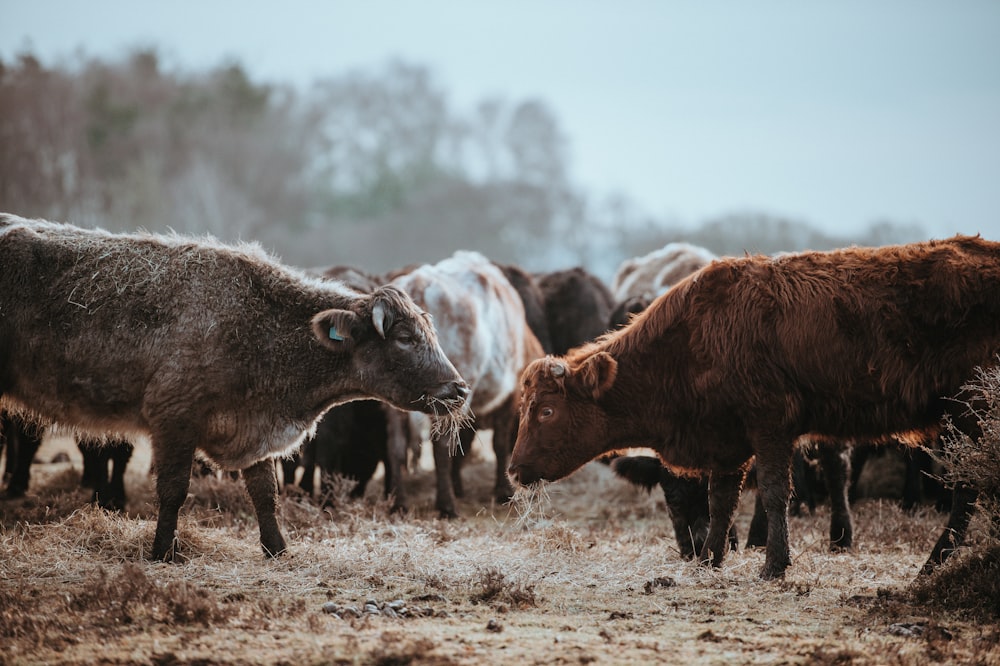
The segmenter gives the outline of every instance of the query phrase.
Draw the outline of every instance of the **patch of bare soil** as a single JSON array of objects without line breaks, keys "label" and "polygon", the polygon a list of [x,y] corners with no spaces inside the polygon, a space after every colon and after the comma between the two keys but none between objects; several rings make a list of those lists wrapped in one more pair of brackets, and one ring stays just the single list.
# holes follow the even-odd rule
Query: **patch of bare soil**
[{"label": "patch of bare soil", "polygon": [[[597,462],[555,485],[525,513],[491,503],[493,462],[479,457],[466,466],[468,497],[460,502],[461,519],[445,522],[434,517],[432,472],[423,470],[406,478],[413,508],[408,516],[391,515],[375,480],[363,502],[342,501],[325,512],[303,497],[288,494],[282,501],[282,522],[290,547],[288,555],[269,561],[260,554],[255,520],[241,483],[226,479],[195,479],[178,530],[188,562],[179,566],[145,561],[155,521],[152,486],[140,450],[128,475],[129,515],[114,515],[84,505],[88,495],[77,487],[80,462],[36,464],[28,498],[0,502],[0,664],[488,664],[773,663],[854,664],[1000,663],[1000,632],[994,616],[938,609],[933,586],[916,596],[909,588],[946,519],[929,508],[906,515],[892,501],[863,501],[856,506],[855,551],[835,554],[827,550],[828,508],[790,521],[794,563],[783,581],[763,582],[756,577],[764,554],[740,550],[714,571],[680,559],[661,496],[635,490]],[[39,457],[48,461],[60,446],[72,454],[71,442],[47,441]],[[737,525],[745,537],[753,502],[748,492]],[[976,522],[972,542],[988,538]]]}]

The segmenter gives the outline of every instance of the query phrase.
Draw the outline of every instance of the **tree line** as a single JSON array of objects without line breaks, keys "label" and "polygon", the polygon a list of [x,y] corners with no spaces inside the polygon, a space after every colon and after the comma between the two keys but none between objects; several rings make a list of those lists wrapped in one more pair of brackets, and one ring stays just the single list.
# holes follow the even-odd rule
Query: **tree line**
[{"label": "tree line", "polygon": [[852,243],[875,244],[912,240],[922,235],[920,227],[881,222],[857,238],[831,237],[802,222],[749,212],[707,220],[697,229],[680,229],[637,210],[621,193],[597,198],[570,182],[568,140],[551,110],[542,100],[483,99],[467,111],[453,109],[446,92],[426,67],[398,61],[317,80],[305,90],[253,79],[237,61],[188,73],[166,68],[156,50],[142,49],[114,61],[77,56],[75,62],[46,65],[27,52],[0,66],[0,210],[110,229],[209,233],[224,240],[257,240],[289,263],[307,268],[345,263],[379,273],[411,263],[437,261],[457,249],[477,249],[493,259],[542,270],[582,265],[607,278],[623,258],[643,254],[672,240],[687,240],[722,254],[832,248]]}]

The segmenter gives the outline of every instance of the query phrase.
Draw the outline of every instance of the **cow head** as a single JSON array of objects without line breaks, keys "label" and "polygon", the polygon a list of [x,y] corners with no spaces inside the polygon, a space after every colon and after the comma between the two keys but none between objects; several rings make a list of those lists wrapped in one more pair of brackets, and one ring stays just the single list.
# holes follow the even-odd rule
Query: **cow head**
[{"label": "cow head", "polygon": [[566,476],[605,451],[607,416],[599,401],[614,383],[617,371],[617,361],[606,352],[598,351],[574,363],[572,367],[563,359],[548,357],[534,361],[522,373],[521,411],[517,438],[507,472],[512,480],[523,485],[530,485],[542,480],[556,480]]},{"label": "cow head", "polygon": [[334,309],[321,312],[312,319],[313,333],[324,346],[349,358],[351,379],[360,385],[355,388],[365,396],[383,400],[401,409],[421,411],[438,415],[453,415],[464,410],[470,390],[439,346],[436,333],[428,315],[420,310],[406,293],[386,285],[359,299],[352,309]]}]

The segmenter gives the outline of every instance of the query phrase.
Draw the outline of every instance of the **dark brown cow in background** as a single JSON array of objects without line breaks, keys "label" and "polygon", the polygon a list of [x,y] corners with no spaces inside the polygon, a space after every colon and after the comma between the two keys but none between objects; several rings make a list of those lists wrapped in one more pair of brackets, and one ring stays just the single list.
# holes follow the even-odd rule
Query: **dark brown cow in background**
[{"label": "dark brown cow in background", "polygon": [[[82,458],[81,486],[93,490],[91,502],[109,510],[124,511],[126,504],[126,493],[124,483],[124,474],[133,450],[132,443],[125,439],[112,437],[107,439],[82,438],[77,441]],[[30,484],[31,466],[42,443],[43,433],[41,428],[24,422],[22,418],[5,413],[0,418],[0,454],[6,453],[3,478],[0,484],[0,499],[10,499],[25,496]]]},{"label": "dark brown cow in background", "polygon": [[547,317],[545,296],[536,277],[517,265],[496,263],[521,298],[525,313],[525,320],[538,341],[544,353],[555,353],[551,336],[549,323]]},{"label": "dark brown cow in background", "polygon": [[54,423],[98,436],[113,433],[150,436],[159,509],[151,554],[154,559],[174,558],[178,512],[187,494],[196,449],[223,469],[240,469],[256,511],[264,553],[274,556],[287,549],[276,519],[276,477],[274,459],[299,446],[325,411],[337,403],[368,397],[386,400],[401,408],[444,413],[464,409],[468,388],[440,348],[431,322],[407,295],[389,286],[364,295],[339,283],[318,280],[278,264],[255,245],[227,246],[207,240],[147,234],[117,234],[0,214],[0,407],[45,423]]},{"label": "dark brown cow in background", "polygon": [[[281,460],[285,488],[294,484],[310,495],[314,493],[317,468],[320,472],[318,497],[324,505],[332,506],[334,497],[332,482],[335,475],[355,483],[348,494],[353,500],[362,497],[379,464],[383,464],[385,473],[383,487],[387,495],[395,485],[388,464],[388,436],[387,411],[397,408],[378,400],[358,400],[331,407],[316,426],[314,435],[306,440],[298,451]],[[311,272],[330,280],[339,281],[362,293],[371,293],[379,287],[381,279],[354,267],[339,265]],[[301,477],[295,480],[298,467],[302,469]]]},{"label": "dark brown cow in background", "polygon": [[131,442],[120,437],[113,437],[105,439],[85,438],[79,438],[78,445],[82,458],[81,487],[93,489],[91,502],[105,509],[115,511],[124,511],[126,507],[126,495],[124,476],[134,448]]},{"label": "dark brown cow in background", "polygon": [[[615,458],[610,464],[616,475],[650,491],[658,485],[662,490],[681,556],[685,559],[693,559],[701,552],[708,534],[710,518],[708,508],[708,481],[703,474],[685,475],[678,474],[663,465],[658,457],[639,455],[628,455]],[[734,551],[737,547],[737,533],[734,525],[730,530],[729,547]]]},{"label": "dark brown cow in background", "polygon": [[[512,479],[522,484],[562,478],[588,461],[623,447],[645,446],[654,449],[667,465],[682,470],[709,471],[711,525],[701,557],[719,566],[750,460],[756,456],[759,491],[767,513],[768,535],[762,578],[781,577],[790,562],[787,521],[790,465],[795,442],[803,435],[872,440],[915,431],[936,431],[944,413],[975,439],[979,428],[955,400],[978,367],[995,364],[1000,346],[1000,244],[975,237],[957,238],[876,249],[869,248],[718,260],[661,296],[629,326],[562,358],[545,358],[532,363],[522,375],[522,409],[518,437],[509,468]],[[974,507],[975,490],[957,489],[949,522],[924,568],[944,560],[963,539]]]},{"label": "dark brown cow in background", "polygon": [[580,267],[537,274],[536,279],[543,297],[545,316],[552,343],[552,353],[564,354],[573,348],[595,339],[607,331],[610,313],[614,305],[610,290],[599,278]]}]

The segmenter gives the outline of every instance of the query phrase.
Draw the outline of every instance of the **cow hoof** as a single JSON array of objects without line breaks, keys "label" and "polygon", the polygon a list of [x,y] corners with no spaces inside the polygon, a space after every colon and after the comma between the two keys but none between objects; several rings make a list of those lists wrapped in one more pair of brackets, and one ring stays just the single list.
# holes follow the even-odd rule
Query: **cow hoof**
[{"label": "cow hoof", "polygon": [[286,542],[281,534],[276,530],[265,530],[260,539],[261,547],[266,558],[274,558],[284,554],[287,550]]},{"label": "cow hoof", "polygon": [[125,499],[113,498],[102,500],[96,497],[91,501],[103,510],[114,513],[124,513],[125,509]]},{"label": "cow hoof", "polygon": [[150,560],[156,562],[161,562],[173,564],[185,564],[188,558],[181,553],[175,548],[173,548],[162,554],[155,553],[155,552],[150,555]]},{"label": "cow hoof", "polygon": [[441,518],[450,520],[459,518],[457,511],[453,508],[438,508],[439,517]]},{"label": "cow hoof", "polygon": [[784,579],[786,566],[779,567],[765,564],[761,570],[759,576],[763,580],[775,580]]}]

